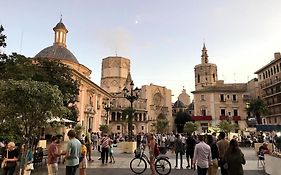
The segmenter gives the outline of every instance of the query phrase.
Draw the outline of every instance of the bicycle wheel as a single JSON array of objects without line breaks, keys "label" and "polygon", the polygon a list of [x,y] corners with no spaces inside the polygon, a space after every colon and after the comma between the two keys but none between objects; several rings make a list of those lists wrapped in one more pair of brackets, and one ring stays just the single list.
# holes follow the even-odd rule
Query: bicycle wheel
[{"label": "bicycle wheel", "polygon": [[130,165],[130,169],[136,174],[141,174],[147,169],[147,165],[146,161],[142,158],[135,158],[131,160]]},{"label": "bicycle wheel", "polygon": [[164,158],[160,158],[156,160],[155,165],[156,172],[161,175],[168,175],[171,171],[171,164],[168,159]]}]

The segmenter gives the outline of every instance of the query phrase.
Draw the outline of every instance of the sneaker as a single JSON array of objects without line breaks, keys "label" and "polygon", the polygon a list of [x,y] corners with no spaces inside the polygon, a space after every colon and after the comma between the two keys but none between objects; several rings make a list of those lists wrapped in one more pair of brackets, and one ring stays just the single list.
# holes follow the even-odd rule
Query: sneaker
[{"label": "sneaker", "polygon": [[175,169],[178,169],[177,165],[176,167],[175,165]]},{"label": "sneaker", "polygon": [[112,161],[109,161],[109,163],[112,163]]},{"label": "sneaker", "polygon": [[187,165],[189,166],[186,166],[186,170],[187,169],[191,166]]}]

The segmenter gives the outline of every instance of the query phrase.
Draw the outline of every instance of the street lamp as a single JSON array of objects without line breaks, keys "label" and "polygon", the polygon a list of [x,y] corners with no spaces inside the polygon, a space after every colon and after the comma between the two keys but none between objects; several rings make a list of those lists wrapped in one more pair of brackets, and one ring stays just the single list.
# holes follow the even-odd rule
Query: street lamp
[{"label": "street lamp", "polygon": [[133,102],[137,100],[139,97],[139,91],[141,90],[136,87],[134,90],[134,85],[133,81],[131,81],[130,86],[130,90],[128,90],[125,86],[124,90],[123,88],[124,96],[130,103],[130,108],[128,122],[128,129],[129,141],[132,141],[132,128],[133,124],[132,126],[133,112],[134,112],[133,109]]},{"label": "street lamp", "polygon": [[112,102],[109,101],[109,99],[105,99],[107,100],[102,103],[103,105],[104,110],[105,108],[106,114],[106,125],[109,125],[109,113],[111,110],[113,106]]}]

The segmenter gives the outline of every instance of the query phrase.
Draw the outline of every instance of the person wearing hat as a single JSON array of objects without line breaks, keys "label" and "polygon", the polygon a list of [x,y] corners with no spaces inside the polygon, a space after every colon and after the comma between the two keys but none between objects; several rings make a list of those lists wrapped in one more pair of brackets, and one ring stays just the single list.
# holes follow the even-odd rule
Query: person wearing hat
[{"label": "person wearing hat", "polygon": [[5,163],[5,167],[3,168],[4,170],[4,175],[13,175],[15,171],[19,155],[19,151],[16,149],[15,144],[14,142],[9,142],[7,146],[7,149],[5,155],[4,153],[4,158],[3,162]]}]

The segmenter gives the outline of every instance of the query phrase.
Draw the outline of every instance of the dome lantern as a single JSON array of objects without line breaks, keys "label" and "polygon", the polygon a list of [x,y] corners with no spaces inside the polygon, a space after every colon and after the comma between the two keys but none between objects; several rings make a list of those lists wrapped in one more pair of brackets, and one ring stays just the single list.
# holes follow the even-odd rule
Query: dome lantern
[{"label": "dome lantern", "polygon": [[53,29],[55,33],[54,45],[56,45],[66,47],[66,35],[68,32],[68,31],[65,26],[62,22],[62,18],[61,17],[60,21]]}]

